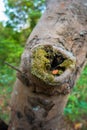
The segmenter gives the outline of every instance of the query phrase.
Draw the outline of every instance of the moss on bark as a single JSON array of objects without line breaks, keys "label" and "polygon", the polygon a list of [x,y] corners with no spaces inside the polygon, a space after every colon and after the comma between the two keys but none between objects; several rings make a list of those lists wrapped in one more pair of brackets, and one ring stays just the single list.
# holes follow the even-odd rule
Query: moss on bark
[{"label": "moss on bark", "polygon": [[[47,45],[43,46],[35,47],[33,51],[32,52],[31,70],[31,72],[32,74],[40,79],[46,83],[54,84],[53,83],[55,82],[54,78],[56,77],[54,76],[60,76],[65,70],[73,65],[73,61],[70,59],[69,59],[65,56],[59,52],[58,51],[58,50],[53,49],[53,47],[49,45]],[[54,73],[54,71],[56,72],[58,73]],[[56,70],[58,71],[55,71]]]}]

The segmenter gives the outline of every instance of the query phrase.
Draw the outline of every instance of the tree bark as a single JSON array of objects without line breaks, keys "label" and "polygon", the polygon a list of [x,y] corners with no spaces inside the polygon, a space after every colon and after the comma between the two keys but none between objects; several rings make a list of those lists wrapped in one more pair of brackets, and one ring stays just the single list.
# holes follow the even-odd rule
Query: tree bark
[{"label": "tree bark", "polygon": [[66,123],[63,117],[63,111],[68,99],[70,93],[86,62],[87,54],[87,0],[82,1],[78,0],[63,0],[61,3],[61,0],[47,0],[47,8],[45,12],[31,34],[26,44],[25,50],[22,56],[20,68],[21,72],[17,72],[17,78],[14,89],[12,94],[11,103],[11,119],[8,130],[71,130],[75,129],[70,126],[70,125]]}]

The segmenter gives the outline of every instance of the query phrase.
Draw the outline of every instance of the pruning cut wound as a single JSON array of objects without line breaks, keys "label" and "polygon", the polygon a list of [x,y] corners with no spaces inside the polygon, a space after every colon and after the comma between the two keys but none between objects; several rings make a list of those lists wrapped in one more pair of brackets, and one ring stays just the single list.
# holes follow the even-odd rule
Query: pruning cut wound
[{"label": "pruning cut wound", "polygon": [[62,52],[65,50],[57,49],[56,47],[49,45],[40,45],[38,46],[34,48],[33,48],[32,52],[31,69],[31,74],[35,76],[43,81],[48,84],[55,85],[56,83],[55,78],[57,78],[61,76],[67,69],[70,69],[74,67],[75,61],[76,60],[72,60],[75,58],[69,58],[74,56],[72,56],[67,52],[68,53],[64,52],[66,53]]}]

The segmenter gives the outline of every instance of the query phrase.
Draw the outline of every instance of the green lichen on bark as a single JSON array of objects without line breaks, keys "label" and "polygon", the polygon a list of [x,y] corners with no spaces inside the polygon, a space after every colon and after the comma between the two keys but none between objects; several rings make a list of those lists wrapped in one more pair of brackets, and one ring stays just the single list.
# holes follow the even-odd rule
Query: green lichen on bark
[{"label": "green lichen on bark", "polygon": [[41,48],[37,48],[37,49],[33,51],[33,53],[32,57],[33,55],[32,59],[33,57],[31,72],[32,74],[46,82],[46,83],[51,82],[54,80],[54,76],[47,70],[47,67],[50,67],[50,61],[51,60],[47,59],[47,55],[48,55],[46,51],[45,51],[43,47],[39,47]]},{"label": "green lichen on bark", "polygon": [[71,59],[67,59],[61,64],[60,65],[61,67],[65,67],[66,69],[73,66],[74,64],[74,63]]}]

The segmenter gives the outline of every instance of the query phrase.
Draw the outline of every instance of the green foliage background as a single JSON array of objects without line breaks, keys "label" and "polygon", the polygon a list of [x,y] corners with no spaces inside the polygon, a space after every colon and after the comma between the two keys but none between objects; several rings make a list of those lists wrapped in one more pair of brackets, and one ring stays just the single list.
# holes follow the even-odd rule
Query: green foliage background
[{"label": "green foliage background", "polygon": [[[9,105],[9,101],[13,87],[14,82],[16,77],[16,72],[10,68],[6,65],[5,64],[6,61],[17,67],[19,66],[20,61],[22,52],[23,52],[26,41],[32,30],[36,24],[38,20],[45,8],[45,3],[44,5],[45,0],[3,0],[5,4],[6,9],[5,12],[9,19],[8,20],[5,24],[5,27],[1,21],[0,26],[0,118],[4,119],[7,123],[9,119],[9,111],[10,113]],[[85,119],[87,120],[87,66],[86,66],[81,75],[69,98],[68,104],[67,105],[64,111],[64,114],[72,121],[81,121]]]}]

